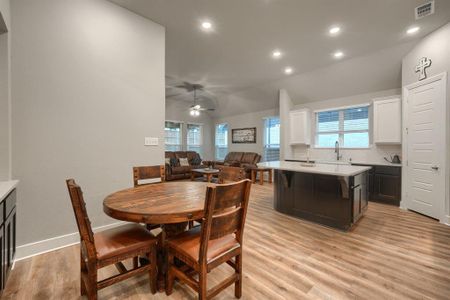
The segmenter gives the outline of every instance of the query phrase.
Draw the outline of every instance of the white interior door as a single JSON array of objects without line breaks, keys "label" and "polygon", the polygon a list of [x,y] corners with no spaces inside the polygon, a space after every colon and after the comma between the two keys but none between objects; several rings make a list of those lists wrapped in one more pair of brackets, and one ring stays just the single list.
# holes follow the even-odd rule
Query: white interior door
[{"label": "white interior door", "polygon": [[408,208],[431,217],[439,219],[444,211],[445,205],[445,175],[446,135],[445,131],[446,121],[445,93],[446,85],[446,76],[438,76],[412,85],[405,88],[405,92],[407,107],[407,179],[406,192]]}]

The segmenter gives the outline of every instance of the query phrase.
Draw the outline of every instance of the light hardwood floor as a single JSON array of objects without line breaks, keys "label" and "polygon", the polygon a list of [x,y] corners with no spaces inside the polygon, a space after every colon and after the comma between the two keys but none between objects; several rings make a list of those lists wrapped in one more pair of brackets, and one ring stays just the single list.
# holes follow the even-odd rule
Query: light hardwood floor
[{"label": "light hardwood floor", "polygon": [[[450,299],[450,228],[426,217],[386,205],[371,203],[366,214],[352,231],[345,233],[297,219],[275,212],[272,207],[272,185],[253,185],[249,213],[245,229],[244,250],[244,260],[243,299]],[[79,247],[73,246],[17,262],[1,299],[79,299]],[[147,276],[142,276],[111,286],[99,292],[99,299],[196,299],[195,294],[187,286],[176,284],[172,296],[168,297],[163,293],[151,296]],[[223,275],[232,270],[224,265],[211,273],[208,284],[213,285],[219,282]],[[233,286],[220,294],[216,299],[233,299]],[[112,267],[103,270],[103,275],[112,273],[116,270]]]}]

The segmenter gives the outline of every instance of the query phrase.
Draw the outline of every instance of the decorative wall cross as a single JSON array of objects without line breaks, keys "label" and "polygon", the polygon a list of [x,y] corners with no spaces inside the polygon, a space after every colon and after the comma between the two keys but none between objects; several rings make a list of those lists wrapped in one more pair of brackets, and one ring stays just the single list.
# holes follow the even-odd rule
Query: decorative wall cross
[{"label": "decorative wall cross", "polygon": [[420,72],[419,75],[419,81],[427,78],[426,69],[426,68],[430,67],[432,62],[431,59],[424,57],[420,59],[418,64],[415,68],[415,73]]}]

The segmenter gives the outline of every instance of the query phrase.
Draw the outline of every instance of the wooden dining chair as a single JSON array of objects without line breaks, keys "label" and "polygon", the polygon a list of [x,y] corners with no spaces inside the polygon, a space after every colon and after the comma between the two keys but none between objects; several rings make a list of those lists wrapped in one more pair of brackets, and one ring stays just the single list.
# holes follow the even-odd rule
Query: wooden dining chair
[{"label": "wooden dining chair", "polygon": [[[145,183],[143,184],[138,181],[144,180],[155,179],[160,179],[162,183],[163,182],[165,181],[165,166],[163,165],[158,165],[154,166],[143,166],[133,167],[133,177],[134,187],[138,187],[138,186],[156,183],[158,182]],[[160,224],[146,224],[146,226],[148,230],[152,230],[160,227]]]},{"label": "wooden dining chair", "polygon": [[[88,299],[97,299],[97,291],[108,286],[136,275],[148,273],[150,280],[150,287],[152,294],[156,294],[156,282],[157,278],[156,259],[156,247],[157,239],[148,231],[143,226],[136,224],[130,224],[107,230],[94,234],[92,230],[90,221],[88,217],[81,189],[72,178],[66,181],[80,236],[80,267],[81,265],[80,277],[81,295],[87,295]],[[120,273],[97,282],[97,277],[98,269],[114,264]],[[149,260],[149,264],[142,266],[138,266],[138,256],[146,256]],[[121,262],[128,259],[133,259],[133,268],[129,270]]]},{"label": "wooden dining chair", "polygon": [[[204,214],[201,226],[195,227],[167,241],[168,261],[168,270],[166,280],[166,294],[170,295],[173,290],[174,279],[177,278],[198,292],[200,300],[210,299],[227,287],[235,283],[235,297],[240,298],[242,294],[242,253],[243,233],[251,185],[251,181],[247,179],[236,183],[226,184],[207,187]],[[230,265],[236,272],[211,289],[207,291],[207,273],[223,263]],[[175,257],[186,264],[179,268],[174,263]],[[192,271],[200,276],[198,281],[192,277]]]},{"label": "wooden dining chair", "polygon": [[133,177],[134,187],[136,187],[142,185],[148,184],[150,183],[145,183],[143,184],[138,181],[142,180],[157,179],[161,179],[161,183],[165,181],[165,166],[163,165],[157,165],[155,166],[143,166],[133,167]]},{"label": "wooden dining chair", "polygon": [[245,179],[245,172],[244,168],[227,166],[221,166],[217,168],[220,170],[218,177],[218,181],[220,184],[227,183],[236,182]]}]

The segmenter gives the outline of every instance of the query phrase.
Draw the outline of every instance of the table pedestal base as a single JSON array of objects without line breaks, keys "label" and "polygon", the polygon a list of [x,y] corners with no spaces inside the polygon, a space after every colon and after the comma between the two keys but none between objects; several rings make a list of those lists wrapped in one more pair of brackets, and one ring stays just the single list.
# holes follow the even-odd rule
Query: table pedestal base
[{"label": "table pedestal base", "polygon": [[[166,243],[166,239],[179,234],[185,231],[188,224],[188,222],[182,222],[184,223],[162,225],[161,227],[162,231],[157,235],[158,241],[157,265],[158,273],[157,286],[159,292],[165,292],[165,280],[167,272],[167,253],[165,243]],[[145,257],[139,257],[139,262],[141,265],[145,265],[149,263],[148,259]]]}]

